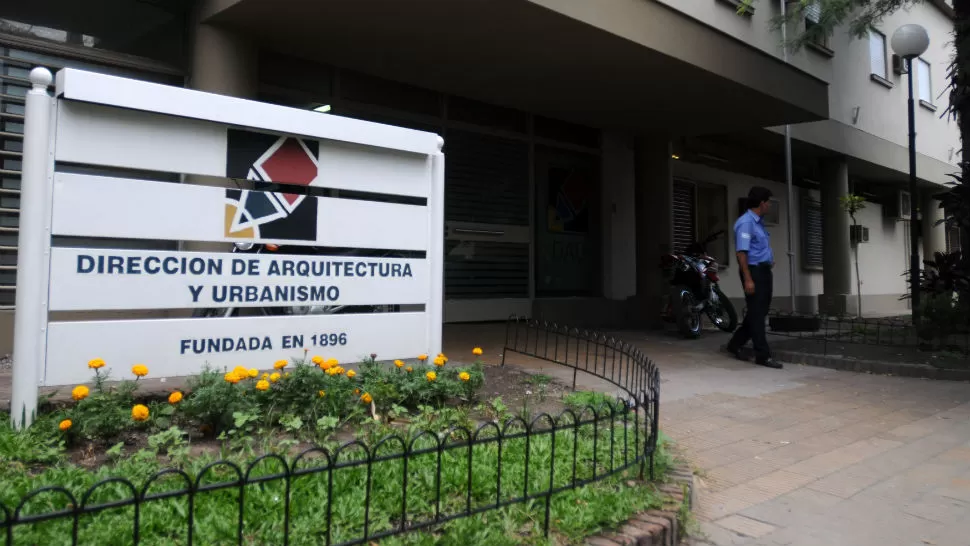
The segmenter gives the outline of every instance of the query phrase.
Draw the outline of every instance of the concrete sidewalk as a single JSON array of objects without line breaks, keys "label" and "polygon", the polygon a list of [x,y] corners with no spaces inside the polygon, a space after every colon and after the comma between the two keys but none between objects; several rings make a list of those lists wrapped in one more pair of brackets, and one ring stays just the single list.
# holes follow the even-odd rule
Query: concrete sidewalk
[{"label": "concrete sidewalk", "polygon": [[695,342],[625,331],[618,336],[641,346],[660,366],[662,377],[661,428],[686,450],[701,479],[700,505],[697,512],[705,536],[694,540],[698,544],[780,546],[872,546],[919,545],[962,546],[970,544],[970,400],[970,384],[857,374],[800,366],[772,370],[743,363],[717,354],[717,347],[727,340],[723,334],[712,333]]},{"label": "concrete sidewalk", "polygon": [[[668,334],[616,331],[617,337],[640,346],[661,369],[661,429],[683,447],[700,476],[700,505],[696,511],[704,535],[694,539],[694,544],[780,546],[970,546],[970,405],[970,384],[856,374],[802,366],[773,370],[735,361],[716,352],[727,336],[707,331],[701,340],[687,341]],[[452,353],[471,342],[485,347],[489,357],[499,354],[505,330],[497,326],[451,326],[445,331]],[[569,371],[509,354],[508,363],[571,380]],[[584,388],[610,388],[595,379],[579,379]]]}]

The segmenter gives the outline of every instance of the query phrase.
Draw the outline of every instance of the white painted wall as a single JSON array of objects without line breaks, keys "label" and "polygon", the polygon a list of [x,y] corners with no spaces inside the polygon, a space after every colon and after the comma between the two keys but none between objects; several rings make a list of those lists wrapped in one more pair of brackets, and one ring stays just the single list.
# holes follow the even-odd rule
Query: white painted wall
[{"label": "white painted wall", "polygon": [[[869,39],[854,39],[843,29],[838,29],[831,39],[836,54],[831,60],[834,71],[829,94],[831,119],[908,148],[908,75],[895,75],[890,68],[889,79],[895,85],[891,90],[871,80]],[[931,65],[932,96],[938,109],[935,113],[916,103],[917,151],[932,158],[955,165],[960,158],[950,150],[959,150],[959,134],[955,121],[940,118],[948,101],[945,91],[947,66],[953,53],[952,40],[952,22],[937,8],[927,2],[914,5],[909,10],[900,10],[888,16],[878,25],[878,29],[886,35],[888,55],[893,54],[888,44],[894,31],[903,24],[914,23],[924,26],[930,34],[930,47],[924,57]],[[858,120],[853,124],[853,111],[857,106],[859,110]],[[914,79],[914,94],[918,98],[918,85]]]},{"label": "white painted wall", "polygon": [[[857,214],[858,223],[869,228],[870,242],[858,245],[860,270],[859,275],[862,280],[861,290],[863,295],[899,295],[907,292],[907,281],[903,275],[909,267],[909,259],[905,243],[905,222],[883,218],[881,204],[867,203],[865,208]],[[852,293],[857,294],[856,274],[853,263],[852,280]],[[905,302],[900,302],[900,308],[905,309]]]},{"label": "white painted wall", "polygon": [[602,170],[603,238],[603,294],[606,299],[623,300],[636,294],[636,230],[635,207],[635,170],[633,136],[604,130],[602,138]]}]

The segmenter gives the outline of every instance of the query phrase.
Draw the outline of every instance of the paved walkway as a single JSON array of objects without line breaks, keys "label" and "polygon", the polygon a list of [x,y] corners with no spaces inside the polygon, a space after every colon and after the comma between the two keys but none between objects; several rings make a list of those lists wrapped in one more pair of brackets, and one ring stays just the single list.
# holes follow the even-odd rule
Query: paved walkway
[{"label": "paved walkway", "polygon": [[[704,535],[693,540],[698,545],[819,546],[970,546],[970,384],[875,376],[801,366],[772,370],[736,361],[716,353],[725,336],[714,332],[695,342],[657,333],[621,332],[617,336],[642,347],[661,367],[661,428],[685,449],[700,476],[700,505],[696,511]],[[446,332],[453,352],[466,341],[487,346],[490,355],[498,354],[502,339],[499,327],[451,327]],[[572,375],[512,356],[508,362],[566,378]],[[586,387],[600,387],[595,380],[586,380]]]}]

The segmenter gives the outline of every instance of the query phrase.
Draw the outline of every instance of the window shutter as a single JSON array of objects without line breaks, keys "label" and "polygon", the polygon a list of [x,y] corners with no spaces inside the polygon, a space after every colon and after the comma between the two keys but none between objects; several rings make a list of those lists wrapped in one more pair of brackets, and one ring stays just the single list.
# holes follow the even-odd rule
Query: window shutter
[{"label": "window shutter", "polygon": [[932,104],[931,73],[931,68],[929,63],[922,59],[917,59],[917,69],[918,87],[919,99]]},{"label": "window shutter", "polygon": [[693,183],[681,180],[674,180],[673,189],[673,252],[682,252],[696,240],[695,231],[695,187]]},{"label": "window shutter", "polygon": [[813,23],[819,23],[821,15],[821,7],[820,3],[816,1],[808,5],[804,8],[804,12],[805,19]]},{"label": "window shutter", "polygon": [[870,59],[871,73],[879,76],[883,78],[887,78],[886,55],[886,44],[884,35],[875,31],[870,31]]},{"label": "window shutter", "polygon": [[807,195],[803,195],[801,200],[802,210],[803,238],[801,251],[802,257],[802,267],[808,269],[819,269],[823,267],[824,244],[822,226],[823,220],[821,204]]}]

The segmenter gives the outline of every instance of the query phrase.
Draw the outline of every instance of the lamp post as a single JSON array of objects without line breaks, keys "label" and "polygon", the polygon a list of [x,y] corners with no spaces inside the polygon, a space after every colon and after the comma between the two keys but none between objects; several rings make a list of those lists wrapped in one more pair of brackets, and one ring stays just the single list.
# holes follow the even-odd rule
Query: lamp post
[{"label": "lamp post", "polygon": [[929,45],[929,37],[927,31],[922,26],[915,24],[908,24],[902,26],[895,31],[891,39],[891,47],[896,54],[906,60],[908,77],[909,167],[910,217],[910,243],[911,247],[910,270],[910,293],[912,308],[912,321],[914,326],[918,327],[920,323],[920,310],[919,277],[920,267],[917,231],[914,224],[917,219],[917,201],[915,113],[913,91],[913,59],[918,57],[926,51]]}]

